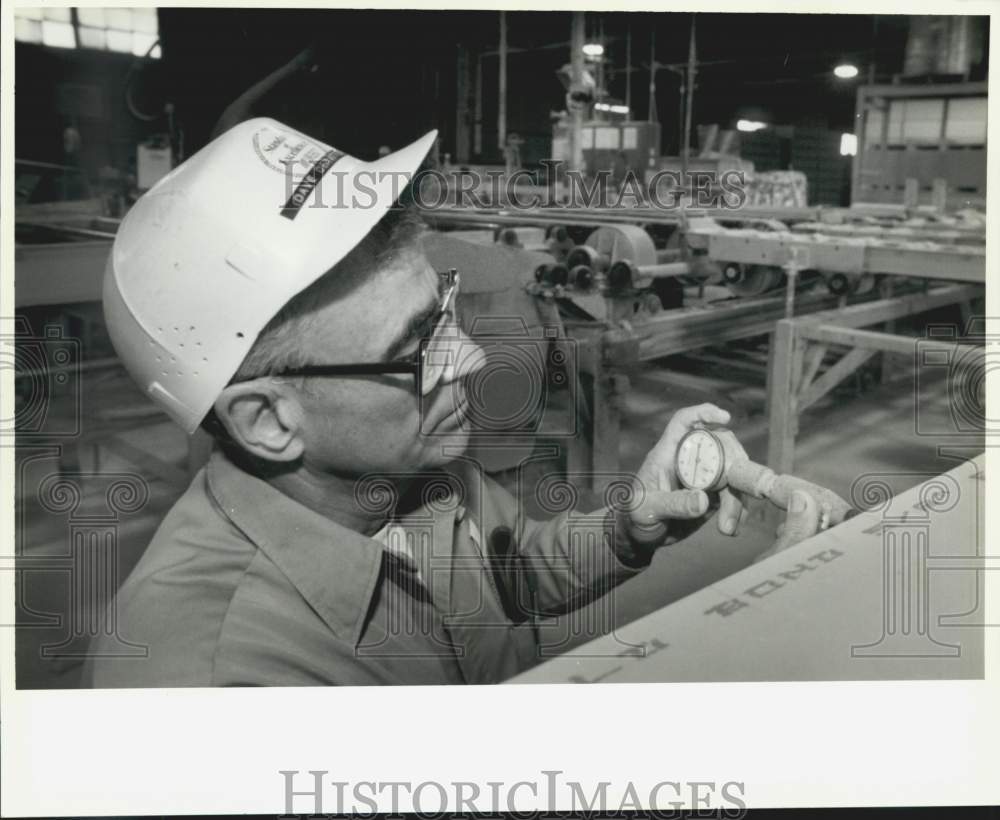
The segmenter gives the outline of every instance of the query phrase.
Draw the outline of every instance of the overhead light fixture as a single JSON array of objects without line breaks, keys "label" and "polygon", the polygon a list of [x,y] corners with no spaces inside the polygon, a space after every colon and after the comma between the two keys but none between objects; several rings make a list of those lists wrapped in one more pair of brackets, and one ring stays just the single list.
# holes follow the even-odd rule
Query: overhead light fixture
[{"label": "overhead light fixture", "polygon": [[856,135],[852,133],[843,133],[841,137],[840,148],[840,154],[843,156],[855,156],[857,152],[857,148],[858,140]]},{"label": "overhead light fixture", "polygon": [[587,57],[595,59],[603,56],[604,52],[604,46],[599,43],[588,43],[582,46],[583,54]]},{"label": "overhead light fixture", "polygon": [[841,79],[851,79],[857,77],[859,73],[857,66],[850,64],[842,64],[835,67],[833,71],[835,76]]},{"label": "overhead light fixture", "polygon": [[625,105],[602,103],[596,103],[594,106],[595,110],[619,114],[623,114],[627,115],[630,111],[629,107]]},{"label": "overhead light fixture", "polygon": [[767,124],[763,122],[741,119],[737,121],[736,127],[738,131],[745,132],[754,132],[766,128]]}]

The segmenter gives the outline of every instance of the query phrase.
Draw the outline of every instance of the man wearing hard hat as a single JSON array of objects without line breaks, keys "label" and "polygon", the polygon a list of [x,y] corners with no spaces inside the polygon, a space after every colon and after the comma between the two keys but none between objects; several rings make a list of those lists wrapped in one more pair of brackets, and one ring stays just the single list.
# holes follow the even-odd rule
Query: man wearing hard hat
[{"label": "man wearing hard hat", "polygon": [[[640,471],[635,501],[621,511],[605,510],[583,517],[607,537],[575,540],[564,516],[542,523],[525,519],[513,498],[462,457],[469,438],[464,382],[485,364],[481,353],[456,325],[454,311],[461,271],[436,272],[422,252],[419,221],[399,202],[400,192],[424,160],[437,132],[368,164],[270,119],[253,119],[231,128],[158,183],[128,212],[116,237],[104,284],[105,317],[114,346],[133,378],[188,434],[203,426],[217,440],[213,455],[166,517],[113,604],[120,638],[149,648],[146,658],[115,658],[97,641],[86,674],[93,686],[160,686],[483,683],[500,681],[537,662],[540,633],[536,616],[592,600],[648,564],[654,549],[679,535],[671,520],[703,518],[709,506],[704,492],[677,489],[672,462],[679,439],[696,423],[726,423],[729,414],[709,404],[678,411]],[[743,507],[724,491],[718,527],[733,535]]]}]

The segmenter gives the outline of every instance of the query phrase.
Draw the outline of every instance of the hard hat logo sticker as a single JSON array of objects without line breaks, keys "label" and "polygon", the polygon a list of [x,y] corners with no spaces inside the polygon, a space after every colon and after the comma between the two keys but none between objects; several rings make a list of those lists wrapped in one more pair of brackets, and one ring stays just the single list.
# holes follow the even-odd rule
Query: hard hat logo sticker
[{"label": "hard hat logo sticker", "polygon": [[252,143],[256,155],[269,168],[283,174],[291,173],[295,176],[295,167],[314,162],[322,156],[327,146],[316,143],[300,134],[281,132],[265,126],[253,134]]},{"label": "hard hat logo sticker", "polygon": [[335,149],[330,149],[313,165],[298,184],[288,200],[282,208],[281,215],[287,219],[294,220],[305,202],[327,172],[345,154]]}]

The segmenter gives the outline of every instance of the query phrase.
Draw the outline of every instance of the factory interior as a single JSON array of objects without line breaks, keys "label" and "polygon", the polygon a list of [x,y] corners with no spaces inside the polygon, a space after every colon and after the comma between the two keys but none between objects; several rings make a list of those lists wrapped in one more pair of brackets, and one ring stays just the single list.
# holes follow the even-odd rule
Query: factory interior
[{"label": "factory interior", "polygon": [[[168,511],[209,456],[205,433],[185,434],[129,377],[109,340],[101,304],[105,268],[118,225],[142,194],[229,126],[254,116],[271,117],[353,156],[369,161],[438,129],[429,160],[437,187],[422,205],[430,261],[462,272],[458,320],[489,354],[544,350],[541,382],[504,366],[476,392],[482,434],[470,450],[486,471],[542,518],[535,485],[558,472],[582,509],[596,509],[656,443],[673,411],[707,402],[723,407],[750,459],[830,489],[847,500],[861,477],[879,474],[899,494],[985,450],[985,338],[988,18],[949,16],[203,8],[48,7],[15,8],[15,317],[2,336],[14,369],[16,458],[17,682],[22,689],[76,689],[89,640],[110,626],[101,616]],[[775,521],[764,505],[754,505],[738,539],[706,526],[619,588],[611,621],[624,626],[746,569],[774,539]],[[113,547],[99,569],[83,570],[82,556],[96,539]],[[573,180],[606,185],[610,200],[590,202]],[[565,648],[583,644],[608,629],[604,623],[582,627]],[[656,181],[670,183],[670,206],[653,201]],[[949,356],[919,356],[928,338]]]}]

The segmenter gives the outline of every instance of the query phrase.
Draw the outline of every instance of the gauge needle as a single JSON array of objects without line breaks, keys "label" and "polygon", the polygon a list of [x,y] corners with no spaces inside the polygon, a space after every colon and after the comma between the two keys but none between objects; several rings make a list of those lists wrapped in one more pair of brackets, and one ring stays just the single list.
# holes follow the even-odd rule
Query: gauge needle
[{"label": "gauge needle", "polygon": [[696,450],[694,462],[694,470],[697,474],[697,468],[700,462],[699,456],[701,447],[701,442],[699,441],[696,447]]}]

